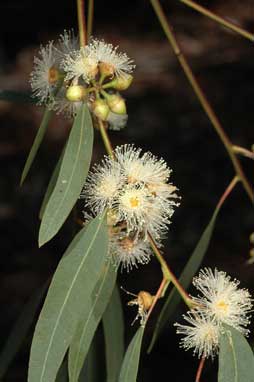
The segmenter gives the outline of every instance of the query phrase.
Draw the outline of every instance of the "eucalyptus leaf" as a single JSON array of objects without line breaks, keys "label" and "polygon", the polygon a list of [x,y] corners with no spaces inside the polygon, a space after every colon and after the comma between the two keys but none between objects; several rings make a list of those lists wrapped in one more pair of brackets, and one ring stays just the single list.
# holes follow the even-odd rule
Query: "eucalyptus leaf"
[{"label": "eucalyptus leaf", "polygon": [[39,214],[39,218],[42,219],[46,206],[56,184],[56,182],[58,178],[63,157],[64,153],[64,150],[63,150],[51,177],[45,194],[43,199]]},{"label": "eucalyptus leaf", "polygon": [[58,177],[54,188],[51,194],[47,204],[42,218],[39,235],[39,246],[41,246],[50,240],[59,230],[68,216],[76,202],[79,196],[85,181],[89,168],[91,159],[93,144],[93,129],[92,120],[87,106],[85,103],[79,110],[75,120],[66,145]]},{"label": "eucalyptus leaf", "polygon": [[104,267],[93,291],[82,312],[81,319],[77,326],[74,337],[72,339],[69,351],[68,365],[70,382],[77,382],[83,365],[97,327],[106,308],[113,291],[116,279],[117,272],[111,261],[109,259]]},{"label": "eucalyptus leaf", "polygon": [[0,101],[5,101],[19,103],[28,103],[35,104],[39,101],[29,93],[27,92],[23,92],[12,90],[0,90]]},{"label": "eucalyptus leaf", "polygon": [[145,328],[142,326],[140,326],[128,347],[122,365],[120,373],[119,382],[136,382],[138,371],[139,362],[141,349],[142,340]]},{"label": "eucalyptus leaf", "polygon": [[[179,279],[180,284],[182,285],[184,289],[187,289],[202,262],[209,245],[211,239],[215,224],[217,216],[219,212],[220,208],[216,208],[209,223],[200,238],[197,245],[193,252],[184,269]],[[150,353],[158,337],[161,333],[165,325],[167,325],[169,321],[171,315],[173,314],[181,300],[181,297],[175,288],[173,288],[170,293],[166,300],[164,305],[159,315],[155,328],[151,342],[148,349],[148,353]]]},{"label": "eucalyptus leaf", "polygon": [[[116,284],[109,303],[104,313],[102,321],[103,325],[105,344],[107,378],[106,382],[117,382],[124,354],[124,322],[121,301],[117,286]],[[114,328],[112,331],[112,322],[114,322]]]},{"label": "eucalyptus leaf", "polygon": [[35,157],[43,139],[47,129],[49,122],[53,115],[53,111],[49,110],[50,109],[45,109],[41,123],[37,133],[30,151],[23,170],[20,183],[22,185],[31,167]]},{"label": "eucalyptus leaf", "polygon": [[25,305],[20,315],[15,323],[9,336],[5,344],[3,349],[0,354],[0,379],[2,378],[8,369],[9,365],[10,365],[23,342],[26,337],[29,330],[34,320],[37,311],[45,294],[46,290],[48,286],[49,282],[47,281],[41,288],[41,289],[31,296],[31,297]]},{"label": "eucalyptus leaf", "polygon": [[218,382],[254,382],[254,357],[253,352],[250,346],[244,336],[237,330],[232,327],[225,325],[224,332],[220,337],[219,365],[218,378]]},{"label": "eucalyptus leaf", "polygon": [[65,354],[71,342],[85,306],[89,303],[91,294],[105,265],[108,249],[108,235],[105,214],[98,216],[93,220],[77,234],[65,253],[58,266],[49,289],[46,299],[36,326],[32,344],[29,364],[28,379],[29,382],[54,382],[56,377],[57,372],[63,360]]},{"label": "eucalyptus leaf", "polygon": [[105,380],[104,375],[105,375],[104,358],[103,360],[104,355],[102,351],[101,352],[102,346],[102,341],[100,327],[98,327],[94,336],[90,347],[84,364],[79,378],[79,382],[101,382]]}]

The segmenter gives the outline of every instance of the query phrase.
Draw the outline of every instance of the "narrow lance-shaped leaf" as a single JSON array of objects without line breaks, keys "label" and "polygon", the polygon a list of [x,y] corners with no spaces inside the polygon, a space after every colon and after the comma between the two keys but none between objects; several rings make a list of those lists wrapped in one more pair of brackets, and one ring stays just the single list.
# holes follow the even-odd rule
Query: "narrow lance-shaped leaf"
[{"label": "narrow lance-shaped leaf", "polygon": [[51,177],[45,194],[43,199],[39,214],[39,218],[42,219],[46,206],[54,188],[55,188],[56,182],[59,175],[59,173],[62,162],[64,152],[64,148],[63,150]]},{"label": "narrow lance-shaped leaf", "polygon": [[[117,382],[124,354],[124,325],[122,307],[119,292],[116,284],[109,303],[105,311],[102,319],[104,332],[105,344],[106,362],[107,378],[107,382]],[[112,323],[114,323],[113,331],[112,328]]]},{"label": "narrow lance-shaped leaf", "polygon": [[254,382],[254,357],[253,352],[250,346],[244,336],[237,330],[232,327],[225,325],[224,332],[220,337],[219,365],[218,378],[218,382]]},{"label": "narrow lance-shaped leaf", "polygon": [[81,319],[77,326],[75,333],[70,345],[69,354],[68,365],[70,382],[77,382],[83,365],[97,327],[106,308],[113,291],[116,279],[117,272],[109,259],[103,269],[94,289],[82,312]]},{"label": "narrow lance-shaped leaf", "polygon": [[138,371],[139,362],[141,349],[142,340],[145,328],[142,326],[140,326],[128,347],[127,351],[124,358],[120,373],[119,382],[136,382]]},{"label": "narrow lance-shaped leaf", "polygon": [[12,90],[0,90],[0,100],[5,101],[19,103],[28,103],[35,104],[39,101],[29,93],[27,92],[23,92]]},{"label": "narrow lance-shaped leaf", "polygon": [[41,123],[35,138],[29,154],[27,159],[22,173],[21,178],[20,184],[22,185],[31,167],[35,157],[43,139],[47,129],[49,122],[52,117],[53,113],[54,112],[48,109],[45,109]]},{"label": "narrow lance-shaped leaf", "polygon": [[87,106],[85,103],[79,110],[75,120],[66,145],[59,173],[56,183],[45,209],[42,219],[39,235],[39,246],[41,246],[51,239],[59,230],[68,216],[76,202],[79,196],[85,181],[89,168],[91,159],[93,144],[93,129],[92,120]]},{"label": "narrow lance-shaped leaf", "polygon": [[90,347],[84,364],[80,375],[79,382],[101,382],[105,380],[104,375],[105,375],[104,364],[104,355],[102,352],[102,339],[100,335],[100,327],[98,327],[95,334]]},{"label": "narrow lance-shaped leaf", "polygon": [[71,342],[85,305],[89,303],[90,296],[96,284],[107,257],[108,245],[108,235],[106,221],[104,212],[104,216],[98,216],[78,233],[66,251],[56,270],[38,321],[36,326],[32,345],[29,365],[28,382],[54,382],[59,368],[66,352]]},{"label": "narrow lance-shaped leaf", "polygon": [[23,342],[26,337],[29,330],[34,320],[37,311],[42,301],[44,295],[48,286],[49,282],[47,281],[42,287],[41,289],[34,294],[32,296],[24,307],[11,332],[0,355],[0,379],[2,378],[8,369],[9,365],[10,365]]},{"label": "narrow lance-shaped leaf", "polygon": [[[198,243],[185,267],[179,279],[180,284],[182,285],[184,289],[187,289],[203,260],[205,254],[207,250],[211,239],[215,224],[218,213],[220,209],[216,208],[208,225],[200,238]],[[151,342],[148,349],[148,353],[151,352],[155,342],[163,329],[165,325],[167,325],[170,317],[174,312],[181,300],[181,297],[175,288],[173,288],[168,297],[161,311],[157,321]]]}]

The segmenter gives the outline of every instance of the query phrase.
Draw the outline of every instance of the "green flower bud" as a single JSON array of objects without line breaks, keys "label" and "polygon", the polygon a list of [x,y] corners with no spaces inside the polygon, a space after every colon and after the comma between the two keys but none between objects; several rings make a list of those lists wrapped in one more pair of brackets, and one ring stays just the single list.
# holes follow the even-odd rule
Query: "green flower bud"
[{"label": "green flower bud", "polygon": [[120,76],[116,78],[112,81],[112,88],[113,88],[120,91],[125,90],[130,86],[133,80],[133,76],[128,74],[127,74],[123,76]]},{"label": "green flower bud", "polygon": [[106,99],[108,105],[110,109],[113,113],[120,114],[126,114],[126,105],[124,100],[120,95],[116,94],[112,95],[108,95]]},{"label": "green flower bud", "polygon": [[72,85],[67,89],[66,93],[66,97],[69,101],[74,102],[83,101],[86,95],[86,90],[83,86],[77,85]]},{"label": "green flower bud", "polygon": [[108,106],[105,100],[100,99],[96,99],[93,104],[93,111],[94,115],[95,115],[99,118],[104,121],[106,120],[110,111]]}]

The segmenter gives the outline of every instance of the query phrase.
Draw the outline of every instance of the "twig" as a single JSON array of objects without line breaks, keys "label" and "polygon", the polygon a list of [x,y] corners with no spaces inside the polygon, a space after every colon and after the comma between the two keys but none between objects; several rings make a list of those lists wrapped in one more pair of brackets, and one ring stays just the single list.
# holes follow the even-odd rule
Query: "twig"
[{"label": "twig", "polygon": [[87,39],[88,41],[92,33],[93,27],[94,9],[94,0],[89,0],[88,3],[88,10],[87,27]]},{"label": "twig", "polygon": [[86,28],[85,13],[84,0],[77,0],[77,6],[78,20],[79,36],[80,46],[83,47],[85,46],[87,41]]},{"label": "twig", "polygon": [[196,376],[195,381],[196,382],[200,382],[201,375],[204,367],[205,361],[205,357],[202,357],[200,361]]},{"label": "twig", "polygon": [[232,148],[232,143],[223,129],[221,124],[198,83],[190,67],[183,54],[172,30],[171,26],[168,21],[164,13],[158,0],[150,0],[155,12],[162,27],[167,37],[178,60],[183,70],[203,108],[220,138],[224,145],[227,151],[233,165],[236,173],[239,177],[248,195],[252,202],[254,201],[254,194],[252,189],[242,170],[241,165],[239,161]]},{"label": "twig", "polygon": [[228,28],[244,37],[253,42],[254,40],[254,34],[249,32],[242,28],[228,21],[214,13],[191,0],[180,0],[181,2],[185,4],[204,15],[218,23],[224,27]]}]

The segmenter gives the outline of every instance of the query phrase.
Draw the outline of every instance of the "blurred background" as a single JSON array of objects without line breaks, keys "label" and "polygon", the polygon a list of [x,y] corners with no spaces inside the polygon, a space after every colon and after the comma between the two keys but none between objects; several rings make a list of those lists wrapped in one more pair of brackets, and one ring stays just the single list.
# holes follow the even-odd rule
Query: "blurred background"
[{"label": "blurred background", "polygon": [[[114,144],[133,143],[164,158],[173,170],[172,179],[182,197],[181,206],[176,210],[164,250],[165,258],[177,275],[179,275],[210,219],[217,202],[234,175],[231,163],[223,146],[199,104],[167,42],[149,2],[144,0],[112,1],[95,1],[95,14],[94,35],[120,47],[120,51],[126,52],[136,63],[135,78],[132,86],[122,95],[126,96],[129,118],[127,129],[109,134]],[[0,156],[2,162],[0,196],[1,252],[0,263],[0,345],[3,346],[8,334],[26,302],[54,271],[73,234],[73,224],[71,218],[55,238],[39,250],[37,243],[39,224],[38,212],[51,174],[70,129],[70,123],[59,116],[53,119],[31,171],[23,187],[19,186],[20,176],[44,110],[29,103],[12,103],[0,100]],[[162,1],[163,7],[172,23],[182,49],[221,122],[234,144],[249,148],[254,142],[254,114],[253,110],[254,88],[254,48],[252,43],[211,21],[175,0]],[[0,89],[29,91],[29,75],[33,66],[33,58],[40,45],[57,38],[64,29],[77,29],[76,18],[76,2],[68,0],[35,2],[30,0],[0,0]],[[249,236],[254,230],[253,209],[242,186],[238,185],[224,206],[218,218],[212,241],[204,261],[204,265],[218,268],[241,280],[241,286],[249,288],[254,293],[253,265],[246,265],[251,247]],[[154,381],[160,375],[171,373],[167,380],[194,381],[199,361],[178,347],[178,339],[172,324],[186,310],[182,304],[149,356],[146,352],[161,304],[159,303],[151,318],[145,335],[143,355],[141,359],[139,381],[146,382]],[[254,5],[252,0],[203,1],[198,2],[229,20],[254,33]],[[153,258],[149,264],[119,275],[119,285],[134,293],[145,289],[154,294],[161,280],[161,270]],[[32,330],[20,350],[3,381],[25,381]],[[126,345],[130,340],[139,325],[130,325],[137,312],[135,308],[126,306],[129,297],[122,292],[123,307],[126,321]],[[203,378],[206,382],[216,381],[217,361],[206,363]],[[100,137],[96,134],[93,161],[99,160],[105,152]],[[243,158],[241,162],[253,186],[253,162]],[[78,209],[82,212],[82,202]]]}]

